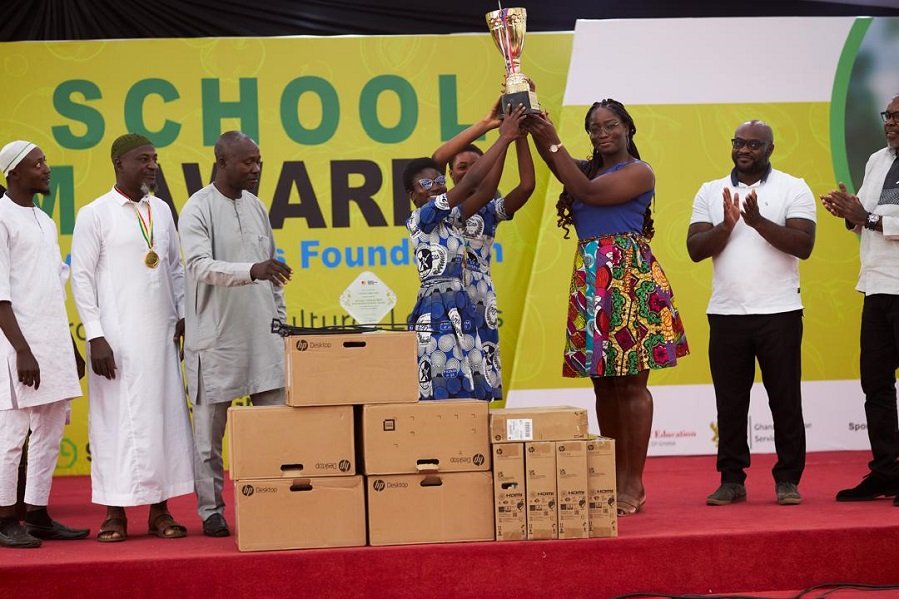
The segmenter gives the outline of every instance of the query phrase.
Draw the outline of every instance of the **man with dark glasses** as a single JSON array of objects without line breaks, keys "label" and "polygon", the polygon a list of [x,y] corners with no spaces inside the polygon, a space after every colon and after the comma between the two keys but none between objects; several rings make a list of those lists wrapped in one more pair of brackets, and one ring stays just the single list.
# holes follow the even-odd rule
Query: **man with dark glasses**
[{"label": "man with dark glasses", "polygon": [[[824,206],[832,215],[845,219],[846,227],[860,235],[860,273],[856,289],[865,294],[861,319],[860,354],[860,378],[865,397],[865,408],[868,434],[873,456],[869,464],[870,471],[856,487],[838,491],[836,501],[865,501],[899,494],[899,427],[897,423],[897,401],[895,372],[899,364],[899,157],[899,95],[895,95],[881,116],[887,145],[870,156],[866,165],[863,182],[857,196],[850,194],[842,182],[837,189],[821,197]],[[899,496],[892,505],[899,506]]]}]

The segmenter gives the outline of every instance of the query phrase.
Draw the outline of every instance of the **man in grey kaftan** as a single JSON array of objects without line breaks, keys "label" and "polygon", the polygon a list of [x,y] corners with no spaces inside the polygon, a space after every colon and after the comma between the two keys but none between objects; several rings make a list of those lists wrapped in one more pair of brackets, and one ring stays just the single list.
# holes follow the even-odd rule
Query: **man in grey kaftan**
[{"label": "man in grey kaftan", "polygon": [[259,179],[261,159],[256,142],[240,132],[229,132],[222,135],[215,147],[217,170],[214,182],[191,196],[181,214],[179,228],[186,267],[186,306],[185,359],[189,393],[194,404],[195,465],[195,485],[198,497],[198,510],[207,536],[226,536],[230,533],[224,519],[222,443],[228,407],[232,400],[248,395],[255,406],[284,403],[284,357],[282,339],[270,332],[272,318],[286,319],[282,286],[290,276],[290,268],[276,260],[273,234],[265,206],[256,196],[246,190],[255,188]]}]

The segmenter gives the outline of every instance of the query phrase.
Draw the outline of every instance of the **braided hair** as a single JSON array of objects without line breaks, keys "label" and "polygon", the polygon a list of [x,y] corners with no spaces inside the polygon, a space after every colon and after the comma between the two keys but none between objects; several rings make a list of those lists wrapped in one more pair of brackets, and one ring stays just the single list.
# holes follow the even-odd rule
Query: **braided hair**
[{"label": "braided hair", "polygon": [[[589,130],[590,119],[593,112],[598,108],[602,108],[612,111],[628,129],[628,153],[639,161],[640,155],[634,141],[637,130],[632,118],[625,108],[623,104],[613,99],[604,99],[593,104],[587,111],[584,122],[585,130]],[[556,224],[565,231],[564,238],[569,238],[569,226],[573,225],[573,215],[572,208],[574,199],[567,190],[563,190],[556,205],[558,219]],[[592,178],[603,166],[603,157],[595,148],[587,161],[579,162],[579,167],[588,179]],[[654,236],[654,223],[651,212],[651,207],[647,205],[641,234],[649,240]]]}]

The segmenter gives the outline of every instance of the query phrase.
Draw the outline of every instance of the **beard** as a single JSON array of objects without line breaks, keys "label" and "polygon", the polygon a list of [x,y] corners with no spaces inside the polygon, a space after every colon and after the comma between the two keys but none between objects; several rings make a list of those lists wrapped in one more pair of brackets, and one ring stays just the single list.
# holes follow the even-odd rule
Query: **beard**
[{"label": "beard", "polygon": [[769,163],[767,159],[762,159],[752,160],[748,165],[743,165],[735,158],[733,161],[736,169],[738,173],[749,175],[758,175],[763,173],[767,170]]},{"label": "beard", "polygon": [[143,194],[148,195],[154,195],[157,188],[157,186],[154,181],[154,183],[150,184],[146,182],[142,182],[140,189]]}]

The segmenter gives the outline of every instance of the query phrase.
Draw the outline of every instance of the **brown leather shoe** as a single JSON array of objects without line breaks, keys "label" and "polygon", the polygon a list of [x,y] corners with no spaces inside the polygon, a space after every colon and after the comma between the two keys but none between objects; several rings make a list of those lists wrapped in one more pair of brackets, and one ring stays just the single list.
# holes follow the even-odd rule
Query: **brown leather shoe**
[{"label": "brown leather shoe", "polygon": [[776,500],[779,505],[797,505],[802,503],[802,498],[795,483],[789,482],[778,482],[776,485]]},{"label": "brown leather shoe", "polygon": [[746,490],[744,485],[739,483],[722,483],[715,492],[709,495],[706,501],[707,505],[718,506],[727,505],[738,502],[745,501],[746,497]]}]

